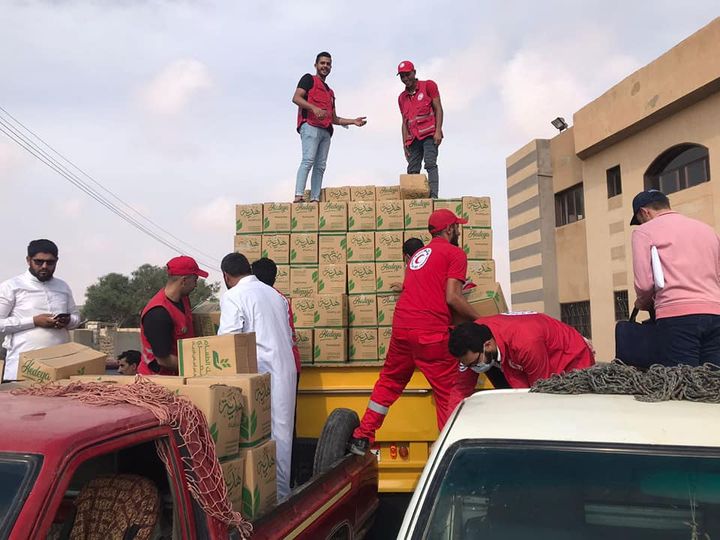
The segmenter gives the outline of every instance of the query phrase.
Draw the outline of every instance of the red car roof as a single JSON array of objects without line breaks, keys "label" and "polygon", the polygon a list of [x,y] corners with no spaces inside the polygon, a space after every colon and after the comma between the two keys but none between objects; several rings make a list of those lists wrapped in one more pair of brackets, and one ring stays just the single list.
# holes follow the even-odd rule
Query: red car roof
[{"label": "red car roof", "polygon": [[158,422],[149,411],[133,405],[118,405],[98,406],[85,404],[77,400],[63,397],[16,396],[6,392],[0,392],[0,452],[48,453],[50,449],[54,452],[84,444],[87,440],[101,440],[120,433],[145,427],[157,426]]}]

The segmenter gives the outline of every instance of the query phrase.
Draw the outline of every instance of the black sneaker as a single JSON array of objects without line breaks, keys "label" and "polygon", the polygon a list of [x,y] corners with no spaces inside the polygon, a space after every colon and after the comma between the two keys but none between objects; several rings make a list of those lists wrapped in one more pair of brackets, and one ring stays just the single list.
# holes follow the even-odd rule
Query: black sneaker
[{"label": "black sneaker", "polygon": [[368,438],[356,438],[352,437],[349,444],[349,449],[350,453],[361,456],[364,456],[369,450],[370,445]]}]

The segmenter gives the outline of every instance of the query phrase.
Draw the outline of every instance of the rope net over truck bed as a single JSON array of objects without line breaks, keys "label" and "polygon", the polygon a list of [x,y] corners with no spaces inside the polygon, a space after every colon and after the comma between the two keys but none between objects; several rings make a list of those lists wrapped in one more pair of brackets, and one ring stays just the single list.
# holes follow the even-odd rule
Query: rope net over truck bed
[{"label": "rope net over truck bed", "polygon": [[611,363],[596,364],[592,367],[563,374],[556,374],[547,379],[537,381],[529,391],[533,392],[559,394],[615,394],[634,395],[637,400],[648,402],[655,402],[673,400],[682,400],[711,403],[720,403],[720,367],[710,364],[694,367],[683,365],[668,367],[660,365],[653,365],[645,371],[615,361]]},{"label": "rope net over truck bed", "polygon": [[[13,390],[14,395],[31,395],[47,397],[65,397],[75,399],[91,405],[102,406],[121,404],[130,404],[146,409],[163,425],[169,425],[180,438],[178,442],[186,451],[187,457],[182,457],[188,490],[206,514],[231,527],[236,527],[244,538],[249,538],[253,527],[240,513],[233,510],[208,426],[203,413],[186,398],[178,396],[166,388],[138,375],[134,383],[125,385],[79,381],[63,385],[51,383]],[[156,448],[169,474],[173,474],[164,447],[158,444]]]}]

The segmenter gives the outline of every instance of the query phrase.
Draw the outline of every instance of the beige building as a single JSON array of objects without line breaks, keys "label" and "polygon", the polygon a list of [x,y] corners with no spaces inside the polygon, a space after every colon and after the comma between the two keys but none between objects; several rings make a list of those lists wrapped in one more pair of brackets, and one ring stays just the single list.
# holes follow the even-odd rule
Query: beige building
[{"label": "beige building", "polygon": [[544,312],[571,324],[593,340],[600,360],[613,359],[615,321],[626,317],[634,302],[632,255],[630,251],[632,199],[641,189],[656,188],[668,194],[674,210],[720,227],[720,25],[720,17],[643,68],[639,69],[573,115],[573,126],[549,140],[533,140],[506,159],[512,310],[534,310]]}]

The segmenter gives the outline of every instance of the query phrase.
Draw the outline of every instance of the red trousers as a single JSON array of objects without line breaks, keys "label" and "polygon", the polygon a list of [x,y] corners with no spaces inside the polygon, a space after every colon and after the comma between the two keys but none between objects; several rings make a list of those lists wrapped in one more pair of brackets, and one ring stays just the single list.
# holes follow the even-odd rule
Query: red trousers
[{"label": "red trousers", "polygon": [[374,442],[376,430],[380,428],[390,407],[402,393],[413,374],[416,367],[421,371],[431,385],[435,397],[438,428],[442,429],[448,418],[461,398],[453,398],[452,394],[458,372],[458,360],[450,355],[448,348],[449,332],[436,332],[424,330],[393,328],[388,353],[378,379],[373,389],[368,406],[359,426],[353,433],[354,438],[366,438]]}]

